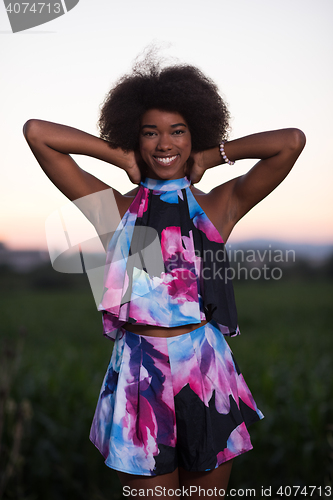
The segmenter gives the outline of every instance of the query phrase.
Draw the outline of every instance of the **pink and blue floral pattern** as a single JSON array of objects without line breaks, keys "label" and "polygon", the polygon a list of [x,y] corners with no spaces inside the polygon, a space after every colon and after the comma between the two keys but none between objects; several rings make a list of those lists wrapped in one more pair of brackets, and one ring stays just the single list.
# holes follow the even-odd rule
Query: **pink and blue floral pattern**
[{"label": "pink and blue floral pattern", "polygon": [[168,338],[141,336],[124,330],[119,330],[115,342],[111,360],[103,383],[89,438],[101,452],[108,466],[119,471],[147,476],[167,473],[182,465],[186,470],[201,471],[212,470],[224,462],[251,449],[252,445],[247,428],[250,424],[263,418],[240,372],[229,347],[217,325],[212,322],[183,335]]},{"label": "pink and blue floral pattern", "polygon": [[141,183],[137,194],[111,241],[107,253],[104,294],[99,309],[103,311],[104,334],[114,340],[118,330],[125,323],[145,324],[164,327],[172,327],[190,324],[198,324],[205,319],[213,319],[218,323],[223,334],[230,335],[238,335],[237,316],[232,284],[228,276],[229,265],[221,236],[197,202],[190,189],[190,181],[186,178],[167,181],[148,179]]}]

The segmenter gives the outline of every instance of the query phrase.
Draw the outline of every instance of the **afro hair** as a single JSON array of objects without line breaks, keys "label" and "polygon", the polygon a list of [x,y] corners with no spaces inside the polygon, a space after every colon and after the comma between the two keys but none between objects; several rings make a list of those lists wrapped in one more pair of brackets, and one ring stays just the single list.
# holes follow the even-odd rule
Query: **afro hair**
[{"label": "afro hair", "polygon": [[99,123],[100,136],[114,147],[119,147],[125,150],[137,150],[139,146],[139,136],[142,116],[147,111],[154,108],[163,111],[177,112],[182,115],[188,124],[192,140],[192,150],[200,151],[217,146],[221,141],[226,139],[229,128],[229,114],[226,104],[220,95],[214,82],[203,74],[199,69],[191,65],[179,65],[169,66],[161,69],[159,64],[146,57],[144,61],[135,65],[131,74],[123,76],[107,95],[102,105]]}]

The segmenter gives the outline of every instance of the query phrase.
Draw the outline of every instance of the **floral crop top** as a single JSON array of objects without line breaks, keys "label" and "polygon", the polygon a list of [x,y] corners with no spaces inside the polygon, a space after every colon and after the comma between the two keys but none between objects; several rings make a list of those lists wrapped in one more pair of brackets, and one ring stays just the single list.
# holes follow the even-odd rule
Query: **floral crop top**
[{"label": "floral crop top", "polygon": [[229,264],[221,236],[197,202],[190,189],[190,181],[186,178],[171,180],[156,180],[147,178],[141,183],[138,192],[108,245],[103,297],[99,309],[103,311],[104,334],[114,340],[119,328],[126,323],[132,323],[166,327],[172,327],[190,324],[199,324],[204,319],[215,320],[224,335],[238,335],[237,314],[232,283],[228,275]]}]

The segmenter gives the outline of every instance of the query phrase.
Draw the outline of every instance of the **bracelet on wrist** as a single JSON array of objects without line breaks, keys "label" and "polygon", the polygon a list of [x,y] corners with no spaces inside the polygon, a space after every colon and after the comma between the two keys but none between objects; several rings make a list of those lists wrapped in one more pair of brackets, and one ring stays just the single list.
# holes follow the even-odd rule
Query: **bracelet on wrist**
[{"label": "bracelet on wrist", "polygon": [[220,153],[225,163],[228,163],[229,165],[233,165],[236,163],[233,161],[229,160],[229,159],[226,155],[224,149],[224,145],[226,141],[222,141],[220,145],[219,146]]}]

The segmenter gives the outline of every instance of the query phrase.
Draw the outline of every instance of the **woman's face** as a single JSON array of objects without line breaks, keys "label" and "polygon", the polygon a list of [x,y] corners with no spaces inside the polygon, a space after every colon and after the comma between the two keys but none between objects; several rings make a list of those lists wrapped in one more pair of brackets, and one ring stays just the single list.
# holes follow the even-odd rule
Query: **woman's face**
[{"label": "woman's face", "polygon": [[187,124],[184,118],[178,113],[152,109],[143,114],[140,131],[140,151],[142,158],[148,169],[146,173],[148,177],[155,179],[175,179],[184,177],[185,171],[186,163],[191,153],[191,135]]}]

